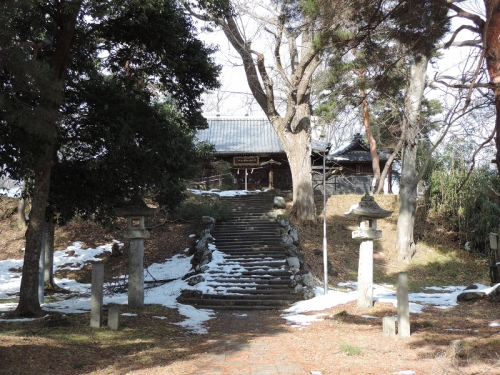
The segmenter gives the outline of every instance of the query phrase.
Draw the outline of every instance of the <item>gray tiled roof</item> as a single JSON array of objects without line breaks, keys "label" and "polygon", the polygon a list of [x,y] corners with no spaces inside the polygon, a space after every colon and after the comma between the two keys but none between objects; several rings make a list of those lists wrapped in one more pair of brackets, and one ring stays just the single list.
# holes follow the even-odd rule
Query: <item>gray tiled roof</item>
[{"label": "gray tiled roof", "polygon": [[284,149],[271,124],[267,119],[243,118],[228,118],[218,117],[216,118],[207,118],[208,124],[208,128],[197,132],[197,138],[201,141],[208,142],[215,145],[216,154],[243,154],[274,153],[283,153]]},{"label": "gray tiled roof", "polygon": [[[371,162],[371,158],[369,145],[365,142],[361,134],[357,133],[354,136],[352,141],[347,145],[333,152],[328,158],[328,160],[338,161],[353,162]],[[387,161],[391,155],[381,151],[377,151],[380,161]]]}]

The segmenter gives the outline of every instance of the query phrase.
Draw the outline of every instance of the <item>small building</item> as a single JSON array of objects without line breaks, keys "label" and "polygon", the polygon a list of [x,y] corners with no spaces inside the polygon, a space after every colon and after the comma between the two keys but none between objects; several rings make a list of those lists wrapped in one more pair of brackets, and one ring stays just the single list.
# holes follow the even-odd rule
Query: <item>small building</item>
[{"label": "small building", "polygon": [[[280,140],[268,119],[219,117],[207,118],[208,128],[197,132],[197,140],[214,144],[215,151],[213,160],[202,160],[203,170],[201,177],[201,181],[211,187],[217,187],[221,185],[230,185],[233,189],[246,190],[260,190],[274,188],[284,190],[292,190],[292,179],[287,157]],[[326,158],[326,166],[328,174],[334,172],[327,182],[327,193],[332,194],[345,194],[350,193],[363,194],[369,192],[373,176],[371,158],[368,145],[360,134],[356,134],[353,139],[348,145],[328,154]],[[312,177],[314,186],[322,185],[323,178],[322,165],[322,155],[320,151],[316,150],[312,156],[313,173]],[[389,157],[387,153],[379,152],[381,171]],[[321,146],[313,144],[313,149],[321,149]]]},{"label": "small building", "polygon": [[[328,179],[326,185],[326,190],[329,195],[342,194],[365,194],[370,192],[373,179],[373,171],[369,145],[364,140],[362,135],[358,133],[353,136],[352,141],[343,147],[329,153],[326,157],[325,162],[327,170],[332,174]],[[322,154],[316,153],[313,157],[313,182],[315,186],[322,185],[323,178],[322,173]],[[390,156],[388,153],[377,151],[380,163],[380,170],[383,170]],[[388,178],[389,194],[392,183],[392,171],[389,171],[387,178]]]},{"label": "small building", "polygon": [[283,190],[288,190],[292,188],[291,173],[285,151],[274,129],[267,119],[213,117],[215,118],[207,118],[208,128],[197,132],[197,139],[215,145],[215,155],[214,160],[203,160],[203,167],[202,180],[207,181],[212,185],[226,179],[229,173],[234,188],[242,190],[257,190],[277,188]]}]

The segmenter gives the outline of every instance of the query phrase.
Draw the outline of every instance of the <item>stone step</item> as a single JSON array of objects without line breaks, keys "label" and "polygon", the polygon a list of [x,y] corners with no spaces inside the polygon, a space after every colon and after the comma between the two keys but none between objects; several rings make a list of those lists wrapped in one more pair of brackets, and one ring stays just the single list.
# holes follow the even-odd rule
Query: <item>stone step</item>
[{"label": "stone step", "polygon": [[275,261],[280,260],[282,261],[286,259],[286,256],[283,254],[276,254],[272,255],[258,254],[261,256],[255,256],[254,254],[251,254],[247,255],[229,255],[225,256],[225,259],[231,262],[240,261]]},{"label": "stone step", "polygon": [[215,231],[211,232],[212,236],[215,238],[222,236],[235,237],[246,237],[253,236],[251,237],[259,236],[281,238],[280,234],[277,229],[269,229],[265,228],[259,229],[260,228],[254,229],[250,229],[228,228],[222,228],[224,229],[219,229]]},{"label": "stone step", "polygon": [[230,295],[234,294],[241,295],[250,295],[260,299],[266,299],[279,298],[284,295],[290,295],[291,299],[295,300],[299,300],[302,298],[300,294],[294,293],[293,294],[294,288],[282,289],[275,288],[265,289],[252,289],[248,288],[228,288],[224,291]]},{"label": "stone step", "polygon": [[282,290],[286,293],[290,293],[286,289],[291,289],[290,280],[274,280],[274,282],[270,282],[273,280],[248,280],[248,282],[244,282],[240,280],[228,279],[227,280],[221,279],[214,279],[212,284],[211,280],[206,284],[213,288],[220,286],[227,288],[229,284],[229,286],[233,286],[233,288],[256,288],[256,290]]},{"label": "stone step", "polygon": [[[255,254],[250,252],[234,252],[226,255],[226,259],[230,260],[231,261],[235,259],[245,258],[250,259],[256,259],[258,258],[255,258]],[[274,253],[271,253],[267,254],[260,254],[262,255],[258,259],[262,259],[271,258],[276,260],[279,259],[283,260],[287,258],[288,257],[284,254]]]},{"label": "stone step", "polygon": [[267,294],[265,295],[273,294],[277,295],[286,294],[293,294],[293,288],[285,284],[267,285],[264,288],[264,285],[244,284],[233,284],[233,286],[213,284],[207,284],[216,290],[220,287],[227,293],[244,294]]},{"label": "stone step", "polygon": [[215,241],[214,242],[217,247],[222,246],[228,247],[229,246],[237,246],[248,245],[249,247],[256,246],[269,246],[273,245],[276,247],[283,246],[284,244],[281,238],[277,237],[261,237],[257,236],[254,238],[249,236],[249,238],[238,238],[234,237],[226,238],[221,237],[221,238],[214,237]]},{"label": "stone step", "polygon": [[234,219],[227,220],[219,224],[224,227],[226,227],[231,225],[236,226],[267,226],[272,227],[272,226],[276,227],[276,220],[273,218],[263,218],[265,219],[257,218],[241,218],[237,219],[233,218]]},{"label": "stone step", "polygon": [[268,247],[260,246],[255,244],[250,246],[249,245],[234,244],[230,245],[221,245],[220,247],[216,244],[217,248],[220,252],[229,256],[237,256],[238,254],[245,255],[252,255],[256,257],[260,257],[264,258],[267,257],[271,257],[275,255],[285,255],[285,251],[282,246],[278,246]]},{"label": "stone step", "polygon": [[[224,277],[223,275],[219,275],[218,277],[213,279],[213,282],[219,283],[223,285],[227,285],[231,284],[235,286],[244,285],[249,285],[262,286],[268,288],[281,288],[286,285],[287,286],[291,284],[291,279],[280,279],[272,280],[274,279],[255,278],[251,278],[237,279],[233,277]],[[213,287],[218,284],[208,284]]]},{"label": "stone step", "polygon": [[[255,236],[255,238],[240,237],[239,239],[238,237],[226,238],[224,240],[224,244],[222,245],[228,245],[236,243],[251,243],[274,244],[283,244],[281,237],[275,236],[269,237],[265,237]],[[217,237],[214,236],[214,237],[217,243]],[[223,241],[218,241],[221,242]]]},{"label": "stone step", "polygon": [[[243,311],[261,311],[266,310],[264,311],[275,310],[281,310],[290,305],[288,304],[285,306],[280,307],[278,306],[268,306],[254,305],[250,306],[228,305],[203,305],[202,307],[203,309],[212,310],[220,310]],[[191,303],[185,302],[182,303],[190,304]]]},{"label": "stone step", "polygon": [[204,294],[201,298],[195,298],[179,297],[178,301],[182,303],[187,303],[196,305],[201,306],[206,305],[221,306],[251,306],[255,305],[273,307],[277,308],[282,307],[287,307],[296,300],[292,298],[288,299],[281,295],[279,299],[262,299],[258,298],[248,299],[234,298],[237,296],[229,296],[226,298],[217,298],[216,299],[217,295]]},{"label": "stone step", "polygon": [[231,204],[233,215],[228,221],[217,223],[212,233],[217,249],[225,254],[225,262],[219,268],[215,267],[208,271],[207,282],[210,287],[225,293],[204,293],[200,297],[192,296],[181,296],[177,301],[209,309],[258,310],[281,309],[302,298],[302,293],[295,294],[291,284],[291,271],[285,268],[286,262],[285,245],[282,241],[278,224],[276,219],[277,213],[272,210],[273,194],[262,193],[250,196],[224,197],[220,200]]},{"label": "stone step", "polygon": [[224,262],[224,266],[241,266],[248,270],[258,268],[278,268],[285,265],[286,264],[285,260],[273,260],[275,261],[270,260],[266,261],[258,260],[241,260],[239,261],[232,261],[225,263]]},{"label": "stone step", "polygon": [[246,244],[242,243],[224,244],[215,243],[218,250],[224,253],[233,255],[240,252],[253,253],[261,253],[266,254],[269,252],[276,252],[284,254],[285,252],[282,244],[266,245],[262,243],[251,242]]},{"label": "stone step", "polygon": [[262,256],[272,256],[276,254],[280,255],[285,253],[284,252],[281,247],[260,248],[258,247],[245,247],[241,246],[235,247],[236,246],[232,246],[225,248],[218,250],[228,255],[235,256],[240,255],[251,255],[262,254]]},{"label": "stone step", "polygon": [[279,230],[275,224],[267,226],[251,226],[253,225],[245,226],[246,225],[239,226],[233,225],[235,226],[220,226],[215,229],[212,233],[214,235],[220,233],[234,233],[239,234],[256,233],[260,232],[264,234],[279,234],[280,230]]},{"label": "stone step", "polygon": [[[261,235],[257,233],[253,233],[243,234],[239,237],[233,234],[215,234],[215,233],[211,235],[214,239],[217,246],[220,242],[220,246],[233,244],[238,243],[251,242],[255,244],[263,244],[265,245],[269,242],[275,242],[282,246],[283,246],[283,241],[280,236],[274,235]],[[244,238],[240,237],[243,236]]]},{"label": "stone step", "polygon": [[258,300],[267,302],[275,300],[279,300],[296,301],[301,298],[300,294],[292,294],[293,289],[291,287],[290,290],[283,293],[278,292],[278,290],[271,290],[270,293],[253,293],[250,291],[246,291],[242,289],[233,289],[240,292],[231,292],[227,289],[224,290],[224,293],[218,294],[214,293],[208,294],[203,294],[203,299],[207,299],[223,301],[227,300],[250,301],[258,299]]},{"label": "stone step", "polygon": [[276,217],[272,216],[252,215],[244,215],[233,212],[231,218],[223,222],[228,223],[243,223],[241,222],[258,223],[267,224],[272,223],[276,223]]},{"label": "stone step", "polygon": [[274,229],[269,228],[255,229],[248,230],[241,228],[222,228],[211,233],[214,238],[221,235],[227,235],[238,238],[238,233],[240,238],[245,238],[249,236],[255,237],[262,236],[267,238],[268,237],[281,238],[280,234],[277,228],[272,228]]},{"label": "stone step", "polygon": [[[234,274],[242,274],[242,275],[250,273],[251,274],[259,275],[260,273],[255,272],[263,272],[263,274],[267,274],[274,275],[273,271],[274,272],[284,271],[289,272],[285,268],[283,263],[282,267],[277,266],[273,265],[269,266],[265,265],[241,265],[236,264],[232,265],[226,265],[225,268],[231,267],[231,270],[227,271],[223,270],[222,272],[228,272]],[[217,269],[215,268],[212,270],[217,271]]]},{"label": "stone step", "polygon": [[279,252],[284,253],[283,244],[269,245],[262,244],[258,245],[254,245],[236,244],[227,244],[219,243],[215,245],[219,250],[223,252],[228,253],[232,250],[238,251],[259,252],[265,252],[263,253],[272,252]]},{"label": "stone step", "polygon": [[221,226],[217,227],[212,233],[213,236],[219,233],[239,233],[243,234],[256,232],[271,233],[277,234],[281,232],[279,230],[274,223],[273,225],[269,226],[258,226],[244,225],[240,226],[234,225]]},{"label": "stone step", "polygon": [[[291,275],[290,271],[284,269],[282,270],[276,270],[278,269],[271,270],[267,269],[269,270],[254,270],[248,271],[250,270],[239,272],[230,272],[226,273],[228,276],[235,277],[235,273],[238,276],[248,277],[249,276],[258,276],[265,275],[277,277],[279,276],[283,277],[287,277],[286,276],[290,277]],[[216,272],[217,271],[208,271],[209,274],[220,274],[220,271]]]}]

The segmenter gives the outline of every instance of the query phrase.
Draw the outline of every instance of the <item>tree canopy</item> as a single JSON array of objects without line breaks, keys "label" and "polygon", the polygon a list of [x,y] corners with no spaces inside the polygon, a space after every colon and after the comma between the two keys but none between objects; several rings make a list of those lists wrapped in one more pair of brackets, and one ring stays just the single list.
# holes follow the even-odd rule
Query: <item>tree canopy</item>
[{"label": "tree canopy", "polygon": [[[100,198],[111,199],[114,194],[123,196],[134,185],[154,186],[159,193],[158,198],[164,202],[175,201],[179,193],[179,178],[191,173],[195,157],[191,131],[205,126],[199,98],[203,90],[216,88],[219,69],[212,60],[213,48],[206,46],[196,38],[195,27],[175,0],[159,0],[98,2],[88,1],[53,2],[38,0],[5,1],[0,7],[0,126],[1,130],[0,163],[5,166],[1,171],[17,178],[30,176],[33,184],[30,220],[26,235],[27,239],[20,302],[17,311],[22,314],[38,313],[40,309],[36,294],[38,276],[36,270],[40,253],[41,230],[48,201],[63,211],[61,196],[75,199],[88,209]],[[84,198],[75,192],[84,190],[87,182],[90,194]],[[166,103],[154,102],[154,94]],[[78,184],[82,187],[77,190],[71,189]]]}]

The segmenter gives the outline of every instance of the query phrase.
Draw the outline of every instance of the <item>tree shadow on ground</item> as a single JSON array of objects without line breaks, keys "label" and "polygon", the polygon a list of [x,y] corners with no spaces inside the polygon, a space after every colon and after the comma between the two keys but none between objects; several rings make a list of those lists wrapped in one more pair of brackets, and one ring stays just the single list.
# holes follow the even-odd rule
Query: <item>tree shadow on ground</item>
[{"label": "tree shadow on ground", "polygon": [[226,311],[216,312],[216,318],[208,322],[210,334],[193,334],[176,324],[183,320],[175,310],[166,309],[160,306],[147,306],[141,310],[130,310],[125,306],[121,306],[122,312],[129,312],[137,315],[120,316],[120,329],[116,332],[104,326],[99,328],[90,328],[90,314],[74,314],[68,315],[52,314],[44,318],[30,322],[0,323],[0,356],[2,360],[2,374],[67,374],[102,373],[123,374],[150,368],[158,368],[191,362],[182,369],[188,373],[197,373],[190,360],[208,354],[216,355],[220,354],[229,355],[245,349],[252,340],[259,336],[280,334],[285,331],[283,320],[277,311],[248,312]]}]

